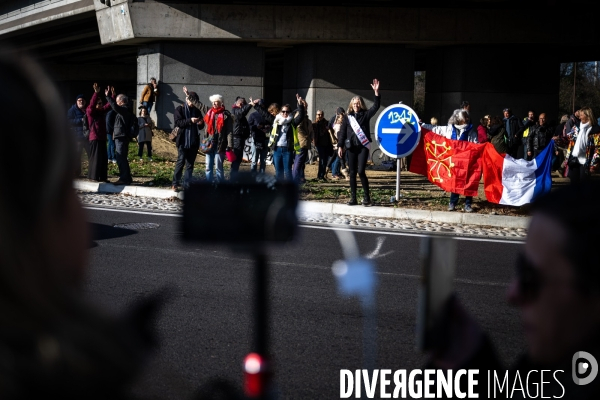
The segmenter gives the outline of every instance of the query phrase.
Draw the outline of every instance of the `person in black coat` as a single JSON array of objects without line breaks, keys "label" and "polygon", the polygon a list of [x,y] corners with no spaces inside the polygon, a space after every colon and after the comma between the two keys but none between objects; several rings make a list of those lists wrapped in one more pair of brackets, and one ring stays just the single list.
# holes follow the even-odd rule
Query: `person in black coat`
[{"label": "person in black coat", "polygon": [[546,113],[541,113],[538,118],[538,124],[531,128],[528,136],[527,155],[527,159],[530,160],[534,158],[541,153],[548,144],[552,140],[553,130],[546,122]]},{"label": "person in black coat", "polygon": [[333,151],[333,143],[328,128],[328,123],[324,116],[324,112],[321,110],[317,110],[315,122],[313,122],[313,129],[314,135],[313,142],[316,147],[319,154],[319,158],[318,179],[325,179],[327,174],[327,165]]},{"label": "person in black coat", "polygon": [[176,146],[178,150],[178,156],[173,175],[172,188],[174,191],[178,191],[183,169],[185,163],[185,173],[183,177],[183,186],[185,187],[189,185],[192,179],[193,170],[196,157],[200,144],[200,131],[204,126],[203,116],[200,110],[194,106],[194,102],[198,102],[200,97],[194,92],[188,92],[185,104],[177,107],[174,114],[174,121],[175,125],[179,130],[176,140]]},{"label": "person in black coat", "polygon": [[76,139],[76,154],[75,177],[79,177],[81,173],[81,158],[82,150],[85,150],[89,160],[89,142],[88,138],[83,136],[83,128],[84,118],[86,118],[86,101],[83,94],[81,94],[76,96],[76,103],[71,106],[67,113],[67,120]]},{"label": "person in black coat", "polygon": [[507,134],[508,148],[508,152],[514,159],[518,158],[518,151],[522,144],[521,142],[523,130],[523,126],[521,122],[512,112],[510,108],[505,108],[503,111],[504,115],[504,119],[505,129]]},{"label": "person in black coat", "polygon": [[108,95],[110,91],[114,94],[114,87],[108,87],[105,91],[106,98],[111,107],[116,113],[115,122],[113,128],[113,138],[115,141],[115,152],[117,163],[119,170],[119,179],[113,184],[118,185],[124,185],[131,184],[133,180],[131,174],[128,158],[128,151],[130,139],[130,127],[134,118],[137,123],[137,119],[127,107],[128,101],[128,97],[123,94],[116,95],[116,99]]},{"label": "person in black coat", "polygon": [[[250,128],[253,141],[252,148],[251,173],[257,173],[257,164],[260,164],[260,173],[264,173],[266,168],[266,162],[265,162],[268,152],[267,140],[271,131],[272,125],[268,123],[266,119],[258,112],[254,112],[248,117],[248,121]],[[279,105],[275,103],[269,107],[268,112],[275,116],[279,113]]]},{"label": "person in black coat", "polygon": [[490,122],[490,126],[489,131],[490,141],[494,147],[496,151],[500,154],[505,154],[509,151],[506,132],[505,125],[502,120],[499,116],[492,116]]},{"label": "person in black coat", "polygon": [[[339,132],[338,153],[340,157],[343,157],[344,152],[348,152],[348,161],[351,195],[348,205],[358,205],[356,197],[357,184],[356,179],[356,173],[360,177],[364,193],[362,204],[369,207],[371,204],[369,185],[365,170],[367,161],[369,157],[370,142],[372,142],[370,127],[370,120],[376,113],[380,106],[381,98],[379,94],[379,81],[375,78],[371,86],[374,91],[375,96],[373,106],[368,110],[362,97],[356,96],[351,99],[347,112],[347,116],[343,121]],[[354,119],[360,127],[361,132],[356,132],[351,123],[351,119]],[[360,135],[365,137],[368,143],[361,144]]]},{"label": "person in black coat", "polygon": [[241,97],[237,97],[231,112],[234,116],[233,129],[233,147],[232,149],[236,157],[234,162],[231,163],[231,169],[230,178],[235,177],[243,158],[243,151],[246,141],[250,135],[250,127],[246,116],[251,109],[253,105],[247,103],[245,98]]},{"label": "person in black coat", "polygon": [[559,170],[561,174],[564,173],[563,166],[563,162],[565,159],[569,142],[566,136],[564,135],[566,122],[568,121],[569,117],[566,113],[561,118],[559,123],[554,129],[554,133],[552,138],[555,143],[555,150],[553,156],[553,161],[552,170],[555,171]]},{"label": "person in black coat", "polygon": [[106,115],[106,125],[108,144],[107,148],[108,162],[116,163],[115,148],[115,143],[113,137],[114,127],[116,115],[115,111],[111,109]]},{"label": "person in black coat", "polygon": [[582,107],[578,106],[574,106],[574,113],[569,117],[565,123],[564,129],[563,136],[565,136],[573,133],[574,126],[575,127],[580,124],[580,112],[582,108]]},{"label": "person in black coat", "polygon": [[535,127],[537,123],[534,111],[528,111],[528,117],[522,120],[522,125],[518,134],[521,138],[517,152],[517,158],[522,159],[530,160],[528,153],[530,152],[528,147],[529,143],[529,136]]}]

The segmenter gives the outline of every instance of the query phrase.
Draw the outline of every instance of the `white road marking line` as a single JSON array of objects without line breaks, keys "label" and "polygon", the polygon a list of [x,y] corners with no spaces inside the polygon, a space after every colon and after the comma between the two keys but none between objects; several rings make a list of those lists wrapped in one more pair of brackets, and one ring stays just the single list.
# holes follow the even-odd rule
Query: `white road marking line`
[{"label": "white road marking line", "polygon": [[129,213],[147,215],[157,216],[178,217],[182,217],[182,214],[176,214],[157,212],[151,212],[139,211],[127,209],[122,209],[108,208],[88,206],[83,206],[84,210],[85,209],[100,211],[105,211],[114,212]]},{"label": "white road marking line", "polygon": [[389,251],[383,254],[379,254],[380,251],[385,241],[386,237],[382,236],[378,237],[377,238],[377,244],[375,250],[369,254],[365,256],[365,258],[370,259],[375,259],[382,258],[388,255],[393,253],[395,251]]},{"label": "white road marking line", "polygon": [[[210,258],[222,260],[230,262],[243,262],[248,263],[248,266],[253,266],[255,260],[251,259],[230,257],[212,254],[200,249],[194,251],[179,249],[148,247],[112,244],[110,243],[98,243],[98,247],[106,247],[126,249],[145,252],[150,251],[160,251],[164,253],[170,253],[180,255],[185,254],[196,257],[200,251],[203,258]],[[268,261],[268,265],[296,267],[321,270],[331,272],[331,267],[322,266],[311,264],[304,264],[288,262],[274,261]],[[508,287],[509,283],[471,280],[469,279],[455,278],[454,282],[472,285],[483,286]],[[421,275],[389,272],[381,272],[377,271],[376,274],[385,276],[414,279],[421,279]]]},{"label": "white road marking line", "polygon": [[[326,226],[303,225],[301,223],[298,227],[303,228],[319,229],[330,230],[338,230],[365,233],[384,235],[416,237],[423,237],[435,235],[434,233],[430,234],[419,233],[397,232],[385,231],[369,230],[354,228],[350,228]],[[92,210],[103,211],[128,213],[157,216],[182,217],[182,214],[173,214],[157,212],[148,212],[131,210],[84,206],[83,208]],[[472,241],[509,244],[516,244],[521,245],[526,242],[523,240],[514,240],[490,239],[477,237],[453,236],[456,240]]]}]

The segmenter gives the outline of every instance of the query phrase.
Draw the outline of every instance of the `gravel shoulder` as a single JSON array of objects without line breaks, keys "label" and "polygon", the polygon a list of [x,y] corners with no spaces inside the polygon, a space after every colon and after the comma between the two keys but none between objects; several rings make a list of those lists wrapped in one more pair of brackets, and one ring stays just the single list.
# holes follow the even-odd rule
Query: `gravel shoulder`
[{"label": "gravel shoulder", "polygon": [[[456,236],[462,236],[492,238],[506,240],[524,240],[527,234],[526,229],[518,228],[503,228],[461,224],[452,224],[410,219],[400,219],[369,217],[350,215],[337,215],[318,213],[301,213],[298,217],[300,223],[306,223],[321,226],[334,226],[370,229],[378,229],[410,233],[441,234]],[[168,199],[162,199],[143,197],[138,197],[120,194],[104,194],[79,192],[79,198],[84,206],[149,212],[170,213],[182,213],[183,201],[174,198]]]}]

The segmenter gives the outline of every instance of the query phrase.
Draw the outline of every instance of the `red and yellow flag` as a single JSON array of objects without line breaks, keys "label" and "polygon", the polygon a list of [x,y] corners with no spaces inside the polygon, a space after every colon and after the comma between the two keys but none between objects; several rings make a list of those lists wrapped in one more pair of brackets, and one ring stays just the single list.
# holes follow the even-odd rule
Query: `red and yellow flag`
[{"label": "red and yellow flag", "polygon": [[422,129],[421,141],[413,153],[410,165],[410,171],[426,176],[431,182],[446,191],[468,196],[477,196],[482,172],[482,163],[480,162],[485,146],[484,144],[477,144],[465,141],[451,140],[426,129]]}]

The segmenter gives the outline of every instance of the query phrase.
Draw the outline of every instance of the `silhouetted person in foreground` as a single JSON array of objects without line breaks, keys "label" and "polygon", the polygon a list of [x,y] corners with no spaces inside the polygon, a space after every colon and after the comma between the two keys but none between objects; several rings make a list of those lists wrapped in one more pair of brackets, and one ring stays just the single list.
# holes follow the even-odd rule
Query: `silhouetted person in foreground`
[{"label": "silhouetted person in foreground", "polygon": [[[63,112],[57,106],[58,92],[41,68],[25,56],[6,55],[0,52],[0,84],[11,93],[27,93],[26,97],[5,96],[0,99],[2,110],[9,116],[3,126],[3,132],[20,132],[4,136],[3,145],[13,153],[11,157],[0,157],[0,186],[12,189],[0,197],[0,399],[134,399],[131,386],[139,377],[157,343],[154,332],[153,321],[164,298],[162,290],[138,302],[120,317],[110,316],[85,300],[83,291],[86,273],[87,253],[90,241],[86,217],[73,187],[73,168],[75,156],[75,139],[67,127]],[[19,179],[14,178],[14,160],[26,160],[19,167]],[[195,397],[210,399],[211,387],[206,387]],[[31,109],[36,110],[36,124],[22,124],[31,119]],[[212,391],[217,394],[225,391],[222,384]],[[230,384],[228,393],[235,393],[237,389]],[[27,137],[27,145],[23,145],[23,137]]]},{"label": "silhouetted person in foreground", "polygon": [[[508,371],[509,377],[508,382],[511,389],[518,370],[524,386],[533,394],[540,383],[540,370],[551,370],[544,377],[544,398],[583,399],[600,399],[600,381],[598,377],[587,385],[577,385],[572,378],[572,362],[579,358],[576,353],[584,351],[592,355],[596,361],[600,359],[600,270],[598,266],[596,248],[597,239],[592,229],[600,224],[600,215],[595,212],[600,194],[600,185],[588,182],[559,189],[538,199],[533,205],[533,214],[526,243],[516,263],[516,275],[508,289],[508,301],[519,310],[523,326],[527,350]],[[454,297],[449,303],[438,332],[443,332],[444,343],[439,342],[434,347],[431,367],[445,369],[480,369],[480,398],[487,398],[487,370],[495,370],[502,379],[507,370],[502,366],[488,337],[473,318],[464,309]],[[533,375],[526,383],[526,378],[531,370]],[[563,370],[553,376],[554,371]]]}]

